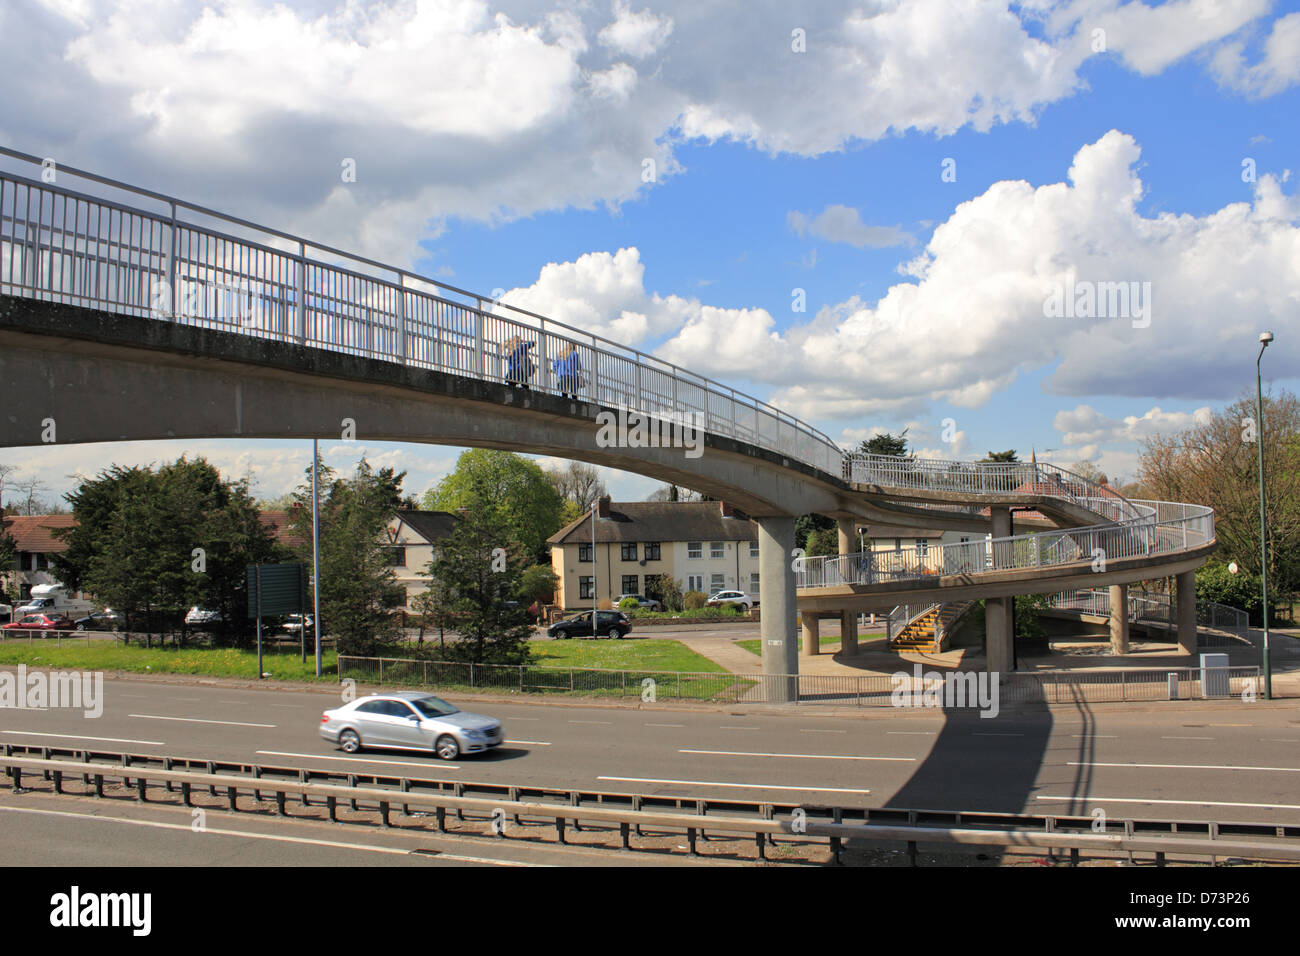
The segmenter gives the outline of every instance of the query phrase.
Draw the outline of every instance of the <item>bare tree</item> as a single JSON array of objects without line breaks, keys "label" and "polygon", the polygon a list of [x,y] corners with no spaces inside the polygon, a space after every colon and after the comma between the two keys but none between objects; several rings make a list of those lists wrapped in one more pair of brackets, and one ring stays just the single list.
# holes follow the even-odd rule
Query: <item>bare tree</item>
[{"label": "bare tree", "polygon": [[607,494],[607,490],[595,466],[579,461],[569,461],[564,468],[545,472],[562,499],[571,501],[577,506],[580,513],[589,510],[599,498]]}]

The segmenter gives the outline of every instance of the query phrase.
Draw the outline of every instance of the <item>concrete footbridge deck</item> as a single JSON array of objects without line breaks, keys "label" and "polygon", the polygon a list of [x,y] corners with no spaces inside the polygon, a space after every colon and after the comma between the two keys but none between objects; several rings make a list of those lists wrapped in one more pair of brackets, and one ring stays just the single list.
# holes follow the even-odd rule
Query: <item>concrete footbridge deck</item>
[{"label": "concrete footbridge deck", "polygon": [[[1010,667],[1010,598],[1015,594],[1125,585],[1131,581],[1177,574],[1180,590],[1214,547],[1213,512],[1198,505],[1127,500],[1112,490],[1047,464],[951,462],[847,454],[823,432],[759,399],[658,358],[548,318],[429,278],[192,203],[0,147],[0,447],[104,441],[217,438],[357,438],[497,448],[586,460],[690,487],[736,504],[758,524],[764,673],[797,674],[796,610],[842,613],[847,621],[860,610],[979,597],[987,600],[989,668]],[[972,530],[977,541],[882,555],[851,553],[856,527],[864,525]],[[795,517],[821,513],[840,522],[840,555],[804,560],[795,554]],[[1180,641],[1188,612],[1195,642],[1194,598],[1189,612],[1179,600]]]}]

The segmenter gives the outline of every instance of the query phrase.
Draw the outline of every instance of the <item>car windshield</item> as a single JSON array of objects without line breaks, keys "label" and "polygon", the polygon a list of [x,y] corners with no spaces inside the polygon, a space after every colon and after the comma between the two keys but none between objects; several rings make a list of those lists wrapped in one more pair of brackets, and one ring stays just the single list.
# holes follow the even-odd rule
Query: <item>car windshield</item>
[{"label": "car windshield", "polygon": [[459,709],[439,698],[431,696],[407,701],[426,717],[438,717],[458,713]]}]

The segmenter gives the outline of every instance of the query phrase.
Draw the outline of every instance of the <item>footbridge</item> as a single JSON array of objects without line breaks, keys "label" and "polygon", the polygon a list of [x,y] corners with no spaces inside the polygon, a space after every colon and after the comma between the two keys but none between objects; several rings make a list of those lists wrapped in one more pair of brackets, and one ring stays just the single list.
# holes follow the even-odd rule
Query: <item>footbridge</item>
[{"label": "footbridge", "polygon": [[[1190,576],[1215,546],[1212,511],[1191,504],[1133,501],[1057,467],[1036,462],[1005,465],[849,455],[821,431],[754,397],[655,357],[548,318],[420,275],[184,201],[0,146],[0,447],[108,441],[217,438],[354,438],[498,448],[584,460],[691,487],[735,504],[754,518],[759,530],[763,670],[770,675],[797,675],[796,609],[815,631],[818,613],[839,613],[846,623],[845,653],[856,646],[848,622],[864,609],[985,598],[989,669],[1010,669],[1010,600],[1017,594],[1125,586],[1142,578],[1177,576],[1180,643],[1195,649],[1195,609]],[[858,527],[875,529],[928,527],[973,532],[968,543],[882,555],[852,552]],[[794,551],[796,516],[821,513],[839,521],[839,555],[805,560]],[[610,416],[629,427],[610,437]],[[677,436],[673,442],[646,440],[646,433]]]}]

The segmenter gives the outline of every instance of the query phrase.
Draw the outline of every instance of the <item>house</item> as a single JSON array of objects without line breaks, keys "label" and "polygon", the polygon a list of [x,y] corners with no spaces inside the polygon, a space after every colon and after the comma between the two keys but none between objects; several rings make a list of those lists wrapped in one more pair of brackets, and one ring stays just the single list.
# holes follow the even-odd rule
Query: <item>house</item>
[{"label": "house", "polygon": [[603,496],[596,505],[594,546],[591,512],[568,525],[549,538],[553,569],[560,579],[555,600],[563,609],[590,606],[595,588],[600,602],[615,602],[621,593],[639,593],[655,598],[655,577],[669,574],[683,592],[693,590],[706,594],[725,589],[738,589],[757,596],[759,585],[758,537],[757,524],[726,502],[614,502]]},{"label": "house", "polygon": [[405,609],[411,613],[413,599],[428,588],[428,579],[422,575],[435,556],[437,543],[451,533],[459,518],[450,512],[403,509],[395,512],[386,527],[384,544],[388,551],[390,564],[394,569],[398,583],[402,585],[406,592]]},{"label": "house", "polygon": [[[31,597],[31,588],[36,585],[58,583],[51,570],[51,559],[66,550],[66,543],[53,535],[56,530],[75,526],[76,520],[71,514],[29,516],[7,515],[2,518],[5,531],[15,540],[17,555],[16,566],[3,572],[6,593],[10,593],[11,583],[15,577],[20,598],[25,601]],[[78,593],[69,596],[79,598],[83,596]]]}]

